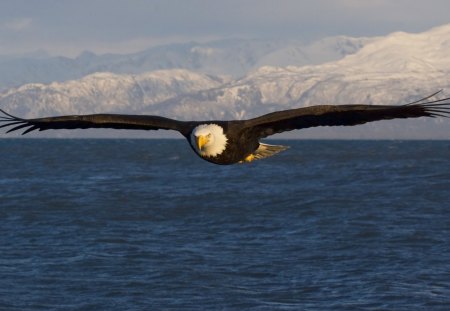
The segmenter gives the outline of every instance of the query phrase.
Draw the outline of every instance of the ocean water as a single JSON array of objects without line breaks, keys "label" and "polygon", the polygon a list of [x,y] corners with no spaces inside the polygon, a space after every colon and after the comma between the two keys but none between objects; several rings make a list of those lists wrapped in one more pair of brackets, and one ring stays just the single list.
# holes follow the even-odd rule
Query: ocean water
[{"label": "ocean water", "polygon": [[183,140],[31,140],[3,139],[0,143],[0,310],[450,310],[450,141],[282,141],[277,143],[291,145],[289,150],[271,158],[244,165],[218,166],[199,160]]}]

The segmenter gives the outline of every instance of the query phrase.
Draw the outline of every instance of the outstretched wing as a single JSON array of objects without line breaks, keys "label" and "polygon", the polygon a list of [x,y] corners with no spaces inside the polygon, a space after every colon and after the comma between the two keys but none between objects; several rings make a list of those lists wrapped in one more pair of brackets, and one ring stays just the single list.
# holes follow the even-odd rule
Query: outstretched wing
[{"label": "outstretched wing", "polygon": [[185,122],[157,116],[143,115],[100,114],[84,115],[75,115],[28,119],[19,118],[11,115],[0,109],[3,114],[0,118],[0,128],[14,126],[6,133],[22,129],[25,129],[22,135],[35,130],[41,131],[51,129],[76,129],[99,128],[123,129],[146,130],[156,130],[160,129],[180,131],[183,134],[189,131],[189,122]]},{"label": "outstretched wing", "polygon": [[430,101],[429,99],[438,93],[432,95],[415,102],[404,105],[396,106],[366,105],[322,105],[289,110],[274,112],[252,119],[246,121],[247,126],[253,128],[257,135],[262,138],[278,133],[299,129],[321,126],[351,126],[374,121],[401,118],[434,117],[450,117],[450,98]]}]

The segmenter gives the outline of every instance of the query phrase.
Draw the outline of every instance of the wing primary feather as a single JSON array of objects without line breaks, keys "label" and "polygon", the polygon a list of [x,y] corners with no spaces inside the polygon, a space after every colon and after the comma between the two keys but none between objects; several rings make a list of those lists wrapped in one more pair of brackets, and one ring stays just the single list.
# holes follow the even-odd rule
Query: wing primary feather
[{"label": "wing primary feather", "polygon": [[[443,116],[448,118],[449,116],[450,118],[450,111],[448,110],[432,109],[428,109],[426,112],[433,114],[440,113],[444,114]],[[445,115],[446,114],[448,115]]]},{"label": "wing primary feather", "polygon": [[426,105],[428,107],[445,107],[447,110],[447,106],[449,106],[449,103],[442,103],[440,104],[423,104]]},{"label": "wing primary feather", "polygon": [[[443,91],[442,89],[430,95],[413,102],[406,104],[405,106],[417,104],[427,100],[435,96]],[[430,102],[430,103],[442,101],[446,100],[448,99],[442,99],[444,100],[439,100]]]},{"label": "wing primary feather", "polygon": [[1,112],[12,119],[13,120],[21,120],[23,121],[26,120],[12,115],[8,113],[2,109],[0,109],[0,113]]},{"label": "wing primary feather", "polygon": [[[23,124],[23,121],[16,121],[14,122],[15,121],[8,123],[0,125],[0,128],[11,126],[19,124]],[[9,119],[8,121],[10,121]]]},{"label": "wing primary feather", "polygon": [[425,107],[426,109],[430,110],[434,110],[449,111],[450,109],[450,107],[427,107],[429,106]]},{"label": "wing primary feather", "polygon": [[23,135],[24,135],[28,133],[37,129],[39,128],[35,126],[32,126],[26,130],[22,133],[20,134]]},{"label": "wing primary feather", "polygon": [[9,133],[20,129],[23,128],[30,126],[30,124],[21,124],[21,125],[14,127],[8,130],[6,133]]},{"label": "wing primary feather", "polygon": [[435,105],[433,104],[440,105],[448,105],[448,103],[446,104],[447,103],[442,104],[438,104],[438,103],[445,102],[449,100],[450,100],[450,98],[442,98],[444,99],[440,99],[432,101],[425,102],[421,104],[418,105]]},{"label": "wing primary feather", "polygon": [[432,118],[440,117],[449,118],[449,116],[447,115],[442,114],[438,113],[432,113],[434,114],[430,114],[429,117],[434,117]]}]

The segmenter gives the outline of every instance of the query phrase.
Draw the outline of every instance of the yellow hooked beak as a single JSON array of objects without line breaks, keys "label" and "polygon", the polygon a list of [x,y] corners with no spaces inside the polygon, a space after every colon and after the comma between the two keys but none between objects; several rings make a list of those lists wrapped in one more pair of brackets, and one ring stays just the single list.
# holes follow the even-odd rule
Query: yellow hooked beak
[{"label": "yellow hooked beak", "polygon": [[203,146],[208,142],[208,138],[202,135],[200,135],[196,137],[196,143],[199,150],[202,150]]}]

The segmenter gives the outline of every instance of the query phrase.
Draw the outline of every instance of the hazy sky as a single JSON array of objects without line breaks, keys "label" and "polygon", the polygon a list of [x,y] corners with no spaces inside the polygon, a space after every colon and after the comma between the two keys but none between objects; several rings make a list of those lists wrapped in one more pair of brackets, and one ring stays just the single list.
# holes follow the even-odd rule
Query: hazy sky
[{"label": "hazy sky", "polygon": [[110,52],[127,52],[140,50],[157,44],[195,40],[200,41],[233,37],[282,37],[296,39],[312,39],[335,35],[367,36],[382,35],[395,31],[420,32],[436,26],[450,23],[450,1],[445,0],[272,0],[79,0],[1,0],[0,5],[0,54],[26,53],[42,49],[56,55],[74,56],[84,50],[91,50],[99,53]]}]

